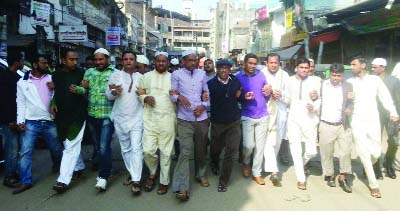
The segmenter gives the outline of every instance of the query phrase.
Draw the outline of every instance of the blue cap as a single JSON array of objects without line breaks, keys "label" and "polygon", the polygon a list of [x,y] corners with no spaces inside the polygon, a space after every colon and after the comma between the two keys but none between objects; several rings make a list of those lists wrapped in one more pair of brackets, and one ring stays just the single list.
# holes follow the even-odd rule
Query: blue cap
[{"label": "blue cap", "polygon": [[227,59],[220,59],[222,60],[218,60],[216,63],[216,66],[217,68],[223,66],[228,66],[232,67],[232,63]]}]

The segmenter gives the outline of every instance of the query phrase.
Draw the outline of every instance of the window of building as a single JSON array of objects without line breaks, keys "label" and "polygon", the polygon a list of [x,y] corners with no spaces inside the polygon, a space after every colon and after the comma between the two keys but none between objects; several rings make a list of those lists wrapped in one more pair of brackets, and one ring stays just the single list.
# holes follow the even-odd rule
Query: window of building
[{"label": "window of building", "polygon": [[168,26],[168,32],[171,32],[172,31],[172,27],[170,26]]},{"label": "window of building", "polygon": [[157,29],[160,30],[161,30],[161,24],[157,24]]},{"label": "window of building", "polygon": [[180,31],[175,31],[174,34],[174,36],[182,36],[182,32]]}]

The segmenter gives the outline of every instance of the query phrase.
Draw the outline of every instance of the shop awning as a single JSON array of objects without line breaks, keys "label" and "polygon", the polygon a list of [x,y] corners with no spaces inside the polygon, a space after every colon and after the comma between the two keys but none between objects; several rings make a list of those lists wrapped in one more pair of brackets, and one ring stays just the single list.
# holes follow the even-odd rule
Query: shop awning
[{"label": "shop awning", "polygon": [[293,58],[293,57],[300,49],[303,45],[304,44],[299,44],[283,49],[281,49],[271,50],[270,53],[275,53],[281,56],[281,60],[287,60]]},{"label": "shop awning", "polygon": [[8,35],[7,40],[7,45],[10,46],[27,46],[31,44],[35,41],[35,35]]},{"label": "shop awning", "polygon": [[310,48],[313,49],[313,48],[318,46],[320,42],[328,43],[333,42],[339,40],[341,33],[340,29],[337,29],[332,31],[328,31],[312,34],[310,36]]}]

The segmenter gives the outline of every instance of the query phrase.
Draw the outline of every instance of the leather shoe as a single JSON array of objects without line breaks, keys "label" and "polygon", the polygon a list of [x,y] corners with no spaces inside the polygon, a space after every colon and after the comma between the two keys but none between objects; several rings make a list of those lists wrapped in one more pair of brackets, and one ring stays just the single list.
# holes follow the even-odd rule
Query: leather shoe
[{"label": "leather shoe", "polygon": [[259,177],[253,177],[253,179],[257,184],[261,185],[265,185],[265,182],[264,177],[263,179],[260,175]]},{"label": "leather shoe", "polygon": [[272,183],[275,187],[281,187],[282,185],[280,181],[279,177],[277,173],[272,173],[270,177],[270,179]]},{"label": "leather shoe", "polygon": [[386,165],[385,167],[386,171],[386,176],[392,179],[396,179],[396,175],[395,170],[393,167],[393,166]]},{"label": "leather shoe", "polygon": [[17,179],[13,177],[6,177],[5,179],[4,177],[3,185],[4,185],[11,188],[15,188],[19,186],[19,182],[18,179]]},{"label": "leather shoe", "polygon": [[347,179],[343,179],[343,180],[338,179],[339,184],[340,186],[343,190],[344,191],[348,193],[352,193],[352,189],[351,187],[347,181]]},{"label": "leather shoe", "polygon": [[334,176],[325,176],[325,181],[327,181],[327,185],[330,187],[336,187],[335,179]]},{"label": "leather shoe", "polygon": [[12,193],[13,194],[18,194],[23,192],[33,187],[32,186],[31,184],[24,184],[20,186],[15,189]]},{"label": "leather shoe", "polygon": [[250,165],[246,164],[243,164],[242,169],[244,178],[245,177],[249,177],[251,172],[250,171]]},{"label": "leather shoe", "polygon": [[55,182],[57,183],[53,186],[53,190],[54,190],[58,193],[64,193],[67,189],[67,185],[63,183],[59,182]]}]

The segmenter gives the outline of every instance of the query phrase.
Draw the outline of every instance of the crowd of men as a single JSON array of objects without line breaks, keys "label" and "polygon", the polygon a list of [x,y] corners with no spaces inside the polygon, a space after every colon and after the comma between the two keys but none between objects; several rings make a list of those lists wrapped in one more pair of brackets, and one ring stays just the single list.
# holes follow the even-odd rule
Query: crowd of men
[{"label": "crowd of men", "polygon": [[[398,144],[398,127],[400,103],[400,80],[386,73],[386,60],[378,57],[371,62],[373,75],[367,73],[367,61],[359,56],[351,60],[352,78],[344,80],[344,64],[335,63],[331,65],[329,78],[325,80],[313,75],[315,63],[309,59],[301,58],[297,60],[295,73],[291,76],[281,68],[280,55],[271,53],[266,57],[265,68],[257,69],[260,62],[256,55],[249,53],[243,58],[243,66],[233,75],[231,61],[226,59],[216,60],[216,72],[213,59],[203,59],[203,69],[199,69],[199,58],[194,50],[183,51],[181,64],[176,58],[169,61],[167,52],[156,52],[154,60],[155,69],[147,72],[149,60],[130,51],[123,52],[121,71],[109,64],[110,54],[105,48],[99,48],[94,53],[94,66],[84,71],[78,68],[78,53],[73,50],[66,51],[62,60],[63,65],[50,74],[48,60],[40,54],[31,60],[32,70],[22,75],[16,72],[23,67],[23,58],[19,55],[11,55],[8,59],[8,69],[0,71],[1,113],[1,130],[5,145],[5,172],[4,185],[14,188],[13,194],[24,192],[32,187],[32,154],[38,135],[44,138],[51,153],[53,168],[59,175],[53,189],[59,193],[65,192],[73,179],[78,178],[86,167],[81,154],[82,142],[86,125],[90,132],[94,147],[92,164],[98,171],[95,188],[105,191],[112,172],[111,145],[114,133],[119,142],[123,160],[130,177],[123,184],[130,185],[133,195],[139,195],[142,190],[149,192],[154,189],[159,170],[158,195],[166,194],[170,187],[179,200],[186,201],[190,197],[190,160],[193,153],[195,167],[194,177],[202,187],[208,187],[207,164],[207,150],[210,145],[210,167],[213,174],[219,175],[218,192],[227,192],[235,155],[239,153],[244,178],[251,177],[258,185],[265,185],[266,174],[274,186],[282,187],[278,155],[279,151],[284,151],[283,156],[290,150],[297,179],[297,188],[305,191],[307,187],[307,176],[310,169],[309,161],[317,155],[317,145],[319,145],[323,174],[328,186],[336,187],[333,157],[336,153],[339,157],[339,170],[338,183],[345,192],[352,193],[349,175],[353,174],[351,163],[351,152],[354,145],[363,165],[371,195],[379,199],[381,195],[377,179],[383,179],[381,163],[385,166],[386,176],[396,179],[394,165]],[[382,145],[381,133],[384,127],[387,131],[388,147],[385,157],[381,157]],[[171,159],[179,150],[179,154],[172,178],[170,178]],[[143,163],[149,171],[147,178],[142,179]],[[222,150],[224,155],[220,163]]]}]

